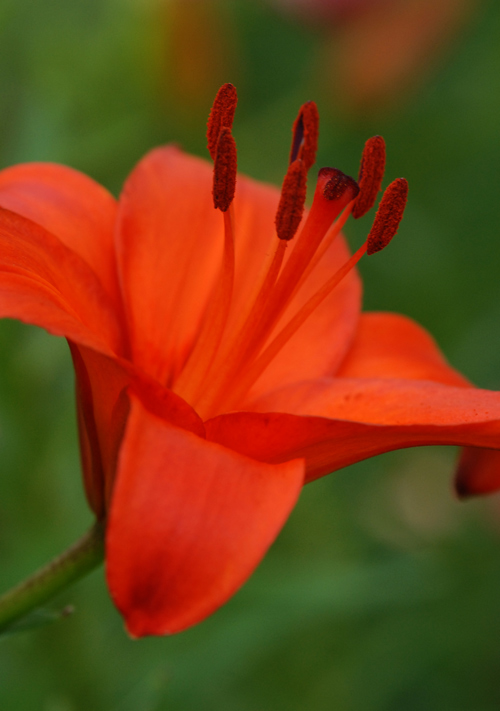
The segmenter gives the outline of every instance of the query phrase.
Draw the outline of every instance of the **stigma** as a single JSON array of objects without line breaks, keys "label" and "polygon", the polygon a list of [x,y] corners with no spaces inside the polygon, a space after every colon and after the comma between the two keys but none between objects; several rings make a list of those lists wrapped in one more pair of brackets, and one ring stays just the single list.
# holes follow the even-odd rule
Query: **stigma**
[{"label": "stigma", "polygon": [[385,248],[397,232],[406,205],[408,186],[405,179],[399,177],[389,185],[383,194],[371,229],[365,241],[345,263],[322,284],[287,321],[287,309],[314,269],[341,232],[350,215],[356,219],[366,214],[374,205],[383,182],[386,152],[383,137],[369,138],[364,147],[357,181],[337,168],[325,167],[319,169],[310,210],[305,210],[308,175],[316,159],[319,133],[319,114],[315,102],[309,101],[301,107],[293,124],[289,164],[284,177],[275,217],[275,240],[251,299],[242,312],[232,317],[228,328],[234,282],[235,222],[234,201],[237,183],[237,153],[232,128],[237,102],[237,92],[232,84],[225,84],[218,92],[210,113],[207,128],[208,151],[213,161],[213,206],[222,212],[224,244],[219,276],[208,302],[197,339],[172,389],[193,406],[203,419],[240,408],[254,385],[280,351],[365,254],[371,255]]}]

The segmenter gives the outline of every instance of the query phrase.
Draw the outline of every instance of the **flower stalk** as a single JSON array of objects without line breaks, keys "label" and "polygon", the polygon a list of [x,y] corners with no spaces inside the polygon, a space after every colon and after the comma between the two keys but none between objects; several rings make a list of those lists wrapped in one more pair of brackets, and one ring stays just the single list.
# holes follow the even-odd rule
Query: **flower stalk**
[{"label": "flower stalk", "polygon": [[25,580],[7,592],[0,596],[0,633],[4,631],[48,601],[58,593],[90,572],[103,562],[104,554],[104,533],[102,524],[96,523],[87,533],[69,548],[46,565],[38,570]]}]

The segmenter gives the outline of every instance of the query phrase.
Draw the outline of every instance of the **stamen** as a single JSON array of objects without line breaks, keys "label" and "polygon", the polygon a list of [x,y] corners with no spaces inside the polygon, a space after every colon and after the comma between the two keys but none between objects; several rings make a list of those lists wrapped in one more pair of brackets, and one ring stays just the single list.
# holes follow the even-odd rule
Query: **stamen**
[{"label": "stamen", "polygon": [[328,231],[306,269],[297,283],[293,295],[298,291],[309,277],[311,273],[316,267],[324,255],[330,248],[333,243],[340,233],[351,214],[353,202],[351,202],[343,211],[339,217],[337,218]]},{"label": "stamen", "polygon": [[307,180],[307,171],[303,162],[301,159],[296,159],[290,165],[285,176],[283,183],[280,200],[275,218],[275,222],[278,239],[288,241],[293,238],[299,226],[303,215],[306,196]]},{"label": "stamen", "polygon": [[237,168],[237,157],[236,144],[229,127],[223,127],[220,132],[214,162],[213,185],[213,193],[214,207],[219,208],[222,212],[226,212],[233,201],[235,192]]},{"label": "stamen", "polygon": [[352,214],[355,219],[360,218],[372,208],[376,201],[377,195],[380,190],[385,168],[386,152],[384,139],[380,136],[374,136],[366,141],[363,151],[358,179],[360,190],[358,197],[353,207]]},{"label": "stamen", "polygon": [[[263,297],[264,286],[252,308],[252,309],[234,343],[233,347],[224,364],[220,366],[214,379],[207,388],[200,401],[194,403],[198,412],[208,417],[209,413],[218,410],[220,399],[225,399],[227,392],[226,384],[231,382],[241,370],[257,356],[289,302],[297,285],[332,223],[339,214],[357,196],[357,183],[335,169],[325,168],[319,171],[318,181],[311,209],[296,241],[289,258],[276,281],[265,281],[265,301]],[[334,199],[325,198],[324,190],[328,182],[333,179],[332,186],[338,178],[344,187],[337,190],[338,197]],[[279,243],[286,246],[286,240]],[[216,365],[220,365],[219,357]]]},{"label": "stamen", "polygon": [[314,163],[316,158],[319,130],[319,114],[315,102],[309,101],[304,104],[300,109],[292,129],[293,136],[290,157],[290,165],[298,158],[302,159],[307,172]]},{"label": "stamen", "polygon": [[[244,352],[249,336],[257,326],[271,295],[289,243],[285,240],[277,240],[276,248],[271,259],[260,280],[260,286],[250,301],[251,306],[238,321],[234,331],[234,336],[223,344],[212,364],[214,376],[206,385],[199,401],[195,403],[199,413],[207,414],[217,401],[216,393],[221,393],[223,398],[224,389],[220,387],[237,372],[239,368],[240,361],[235,354]],[[208,408],[206,413],[204,408]]]},{"label": "stamen", "polygon": [[207,127],[207,145],[211,158],[215,160],[217,150],[217,146],[221,129],[225,127],[230,129],[232,127],[237,101],[237,93],[235,87],[229,83],[225,83],[219,90],[216,96],[209,115]]},{"label": "stamen", "polygon": [[[231,206],[235,192],[237,165],[236,145],[231,133],[237,98],[235,87],[226,83],[218,92],[209,117],[207,132],[208,149],[214,161],[213,196],[215,207],[223,211],[225,236],[222,269],[206,309],[196,341],[180,374],[172,384],[174,391],[190,403],[203,418],[237,407],[269,364],[365,253],[372,254],[384,248],[396,233],[406,204],[408,186],[404,179],[395,180],[384,193],[368,238],[352,257],[302,304],[291,318],[282,321],[292,300],[306,282],[311,285],[311,273],[336,238],[351,213],[360,218],[373,206],[381,185],[385,164],[385,143],[379,135],[366,141],[361,161],[358,184],[353,178],[334,168],[320,169],[311,209],[302,224],[308,171],[316,159],[319,119],[316,103],[308,102],[302,106],[294,123],[289,167],[285,176],[275,220],[277,236],[274,249],[264,263],[250,298],[238,314],[231,311],[231,332],[227,328],[231,306],[235,265],[233,211]],[[287,244],[297,233],[301,228],[290,249]],[[288,247],[291,252],[287,260],[283,260]]]},{"label": "stamen", "polygon": [[384,248],[396,233],[403,214],[407,199],[408,185],[406,179],[398,179],[389,185],[385,192],[376,215],[374,224],[364,244],[347,260],[342,267],[323,284],[309,299],[273,339],[260,355],[256,357],[251,366],[245,370],[239,381],[238,386],[228,393],[224,402],[217,404],[224,409],[229,409],[243,398],[270,363],[309,317],[331,293],[360,260],[365,253],[372,254]]},{"label": "stamen", "polygon": [[293,250],[276,283],[272,296],[267,304],[266,315],[262,317],[259,331],[256,335],[255,342],[261,342],[267,337],[282,313],[303,273],[307,268],[310,262],[332,223],[349,202],[355,198],[357,193],[357,183],[351,178],[344,182],[344,189],[338,191],[339,197],[333,199],[325,198],[324,191],[330,180],[336,180],[339,174],[346,178],[341,172],[330,168],[324,168],[319,171],[318,180],[312,205],[308,216],[300,232]]},{"label": "stamen", "polygon": [[318,180],[312,205],[308,216],[300,232],[293,250],[278,279],[271,299],[268,305],[266,317],[261,324],[262,331],[258,340],[262,340],[264,332],[269,333],[284,309],[297,283],[313,257],[322,240],[333,222],[347,204],[355,198],[357,193],[357,183],[351,179],[345,181],[344,189],[338,191],[339,196],[335,199],[325,198],[324,191],[330,180],[338,178],[338,174],[346,178],[343,173],[331,168],[324,168],[319,171]]},{"label": "stamen", "polygon": [[235,264],[233,208],[223,213],[224,223],[224,248],[221,272],[208,306],[197,340],[186,364],[175,384],[175,392],[189,402],[193,402],[196,394],[202,388],[207,373],[216,355],[225,329],[230,308],[233,289]]},{"label": "stamen", "polygon": [[385,191],[376,214],[374,222],[367,239],[367,254],[370,255],[383,249],[387,246],[397,232],[406,204],[408,192],[408,184],[405,178],[398,178],[389,185]]},{"label": "stamen", "polygon": [[323,286],[318,289],[275,337],[265,349],[255,360],[250,368],[246,369],[237,387],[228,393],[228,398],[220,405],[224,410],[229,409],[244,397],[269,364],[277,355],[291,338],[310,316],[332,292],[344,278],[355,266],[367,251],[366,241]]}]

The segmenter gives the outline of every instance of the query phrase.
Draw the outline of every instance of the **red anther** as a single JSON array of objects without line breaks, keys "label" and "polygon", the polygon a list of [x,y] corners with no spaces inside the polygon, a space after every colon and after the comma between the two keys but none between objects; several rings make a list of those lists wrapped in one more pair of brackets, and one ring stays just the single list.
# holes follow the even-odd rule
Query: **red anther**
[{"label": "red anther", "polygon": [[237,95],[236,88],[230,83],[226,83],[219,89],[212,106],[209,116],[207,126],[207,143],[209,152],[212,159],[215,160],[219,136],[222,128],[231,128],[233,123],[234,116],[237,103]]},{"label": "red anther", "polygon": [[235,191],[237,168],[237,157],[236,144],[229,128],[223,127],[220,132],[214,162],[213,187],[213,194],[214,206],[223,212],[227,211],[231,204],[234,197]]},{"label": "red anther", "polygon": [[352,216],[356,219],[364,215],[372,208],[376,201],[377,195],[380,190],[384,173],[386,156],[385,143],[384,139],[380,136],[374,136],[366,141],[363,152],[361,162],[358,179],[360,191],[352,211]]},{"label": "red anther", "polygon": [[320,170],[319,175],[327,178],[327,181],[323,188],[323,194],[326,199],[332,201],[337,201],[344,197],[345,205],[356,197],[359,192],[359,187],[357,183],[353,178],[334,168],[324,168]]},{"label": "red anther", "polygon": [[300,109],[292,129],[293,136],[290,157],[290,165],[298,158],[302,159],[307,172],[315,162],[318,142],[319,128],[319,114],[315,102],[309,101],[304,104]]},{"label": "red anther", "polygon": [[406,204],[408,192],[408,184],[405,178],[398,178],[388,186],[383,195],[376,214],[375,219],[367,239],[367,254],[369,255],[384,249],[389,243],[397,232]]},{"label": "red anther", "polygon": [[296,159],[290,165],[288,169],[283,182],[280,200],[275,219],[275,223],[278,237],[283,240],[291,240],[294,236],[298,228],[302,218],[306,196],[307,176],[307,169],[301,159]]}]

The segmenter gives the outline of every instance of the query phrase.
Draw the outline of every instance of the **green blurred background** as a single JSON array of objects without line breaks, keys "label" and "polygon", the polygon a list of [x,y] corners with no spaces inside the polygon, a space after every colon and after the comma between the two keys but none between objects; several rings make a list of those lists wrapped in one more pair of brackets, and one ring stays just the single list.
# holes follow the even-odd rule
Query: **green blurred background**
[{"label": "green blurred background", "polygon": [[[242,171],[279,184],[286,168],[291,124],[301,103],[315,98],[322,117],[319,161],[356,175],[362,146],[369,135],[382,134],[388,145],[388,180],[404,175],[410,183],[410,203],[397,239],[382,256],[362,263],[366,308],[400,311],[417,319],[433,333],[451,362],[481,387],[500,388],[500,247],[498,229],[500,154],[500,3],[468,2],[470,12],[453,33],[437,32],[413,70],[379,94],[362,92],[348,73],[360,55],[349,42],[360,17],[315,23],[279,11],[263,0],[210,1],[192,0],[3,0],[0,6],[0,165],[36,160],[60,161],[85,171],[116,193],[133,164],[151,147],[172,140],[203,156],[205,121],[215,89],[226,80],[237,84],[240,100],[234,129]],[[456,453],[452,448],[423,448],[394,453],[345,469],[306,488],[288,524],[254,576],[224,608],[198,627],[175,637],[130,641],[108,596],[101,568],[58,598],[52,609],[75,605],[74,614],[50,625],[0,640],[0,709],[19,711],[221,711],[329,710],[344,711],[498,711],[500,705],[500,504],[498,498],[462,503],[455,500],[450,485]],[[69,545],[92,524],[81,487],[75,425],[72,372],[66,342],[16,322],[0,323],[0,587],[5,590]],[[366,219],[347,226],[353,247],[361,242],[370,222]]]}]

